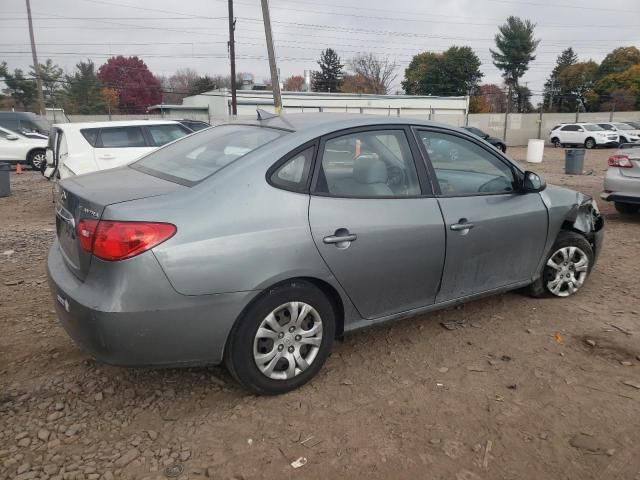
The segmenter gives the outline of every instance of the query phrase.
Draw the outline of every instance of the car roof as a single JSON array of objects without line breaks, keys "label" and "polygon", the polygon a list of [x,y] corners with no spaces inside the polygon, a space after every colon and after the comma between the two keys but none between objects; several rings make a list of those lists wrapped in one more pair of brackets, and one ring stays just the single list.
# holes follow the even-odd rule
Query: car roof
[{"label": "car roof", "polygon": [[66,130],[76,130],[86,128],[95,128],[116,127],[133,126],[156,125],[179,124],[179,122],[171,120],[128,120],[124,121],[112,121],[92,122],[64,123],[54,124],[54,127]]},{"label": "car roof", "polygon": [[368,126],[396,124],[401,125],[412,125],[435,126],[452,130],[461,130],[457,127],[418,118],[404,117],[394,117],[370,114],[326,113],[296,113],[294,114],[282,114],[262,120],[238,120],[229,123],[234,124],[241,124],[275,128],[304,133],[312,133],[320,135],[339,130]]},{"label": "car roof", "polygon": [[16,118],[25,117],[29,117],[40,116],[32,112],[14,112],[8,111],[10,112],[4,111],[5,112],[0,111],[0,117],[18,117]]}]

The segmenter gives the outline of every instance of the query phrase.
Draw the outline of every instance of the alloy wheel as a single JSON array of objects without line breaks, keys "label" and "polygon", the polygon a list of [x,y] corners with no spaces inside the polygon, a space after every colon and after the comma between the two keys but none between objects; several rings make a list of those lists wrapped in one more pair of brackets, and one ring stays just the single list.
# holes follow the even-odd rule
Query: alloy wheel
[{"label": "alloy wheel", "polygon": [[278,380],[288,380],[298,375],[308,369],[317,356],[322,343],[323,329],[322,319],[316,309],[306,303],[293,301],[282,305],[276,308],[263,319],[258,328],[254,339],[253,350],[254,361],[262,374],[271,379]]},{"label": "alloy wheel", "polygon": [[40,153],[37,153],[32,156],[31,161],[31,166],[36,170],[40,170],[43,164],[46,160],[46,156],[44,152]]},{"label": "alloy wheel", "polygon": [[547,289],[554,295],[561,297],[566,297],[572,295],[583,285],[588,273],[589,265],[589,258],[584,251],[577,247],[573,246],[559,248],[549,259],[546,265],[545,278]]}]

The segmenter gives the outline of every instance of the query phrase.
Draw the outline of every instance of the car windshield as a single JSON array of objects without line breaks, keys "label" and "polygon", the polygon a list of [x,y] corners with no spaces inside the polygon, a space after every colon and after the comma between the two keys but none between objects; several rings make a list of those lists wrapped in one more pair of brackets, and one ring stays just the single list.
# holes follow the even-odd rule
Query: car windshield
[{"label": "car windshield", "polygon": [[131,164],[132,168],[179,183],[190,185],[194,184],[213,174],[233,161],[280,137],[288,132],[271,128],[245,125],[224,125],[201,131],[169,145],[150,154]]},{"label": "car windshield", "polygon": [[586,124],[582,126],[588,131],[603,131],[605,130],[601,127],[597,125],[591,124]]},{"label": "car windshield", "polygon": [[33,117],[26,120],[21,120],[21,125],[23,129],[28,132],[34,132],[46,135],[48,135],[51,126],[48,121],[38,117]]},{"label": "car windshield", "polygon": [[617,129],[622,130],[633,130],[633,127],[624,123],[615,123],[614,125]]}]

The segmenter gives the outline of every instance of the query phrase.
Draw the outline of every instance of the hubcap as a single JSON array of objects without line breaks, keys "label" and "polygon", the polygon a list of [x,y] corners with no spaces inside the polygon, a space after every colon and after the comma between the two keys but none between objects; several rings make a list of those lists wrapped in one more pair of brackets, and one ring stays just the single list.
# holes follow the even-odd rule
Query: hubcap
[{"label": "hubcap", "polygon": [[552,255],[546,264],[545,275],[546,284],[549,291],[553,294],[560,297],[566,297],[576,292],[583,284],[587,276],[589,265],[589,258],[580,248],[571,246],[561,248]]},{"label": "hubcap", "polygon": [[303,302],[290,302],[279,306],[263,319],[259,326],[254,339],[253,353],[255,362],[259,370],[269,378],[277,380],[285,380],[295,377],[310,367],[317,355],[322,341],[323,327],[321,317],[313,307]]},{"label": "hubcap", "polygon": [[32,157],[32,165],[37,168],[41,168],[40,167],[45,160],[46,157],[45,154],[37,154]]}]

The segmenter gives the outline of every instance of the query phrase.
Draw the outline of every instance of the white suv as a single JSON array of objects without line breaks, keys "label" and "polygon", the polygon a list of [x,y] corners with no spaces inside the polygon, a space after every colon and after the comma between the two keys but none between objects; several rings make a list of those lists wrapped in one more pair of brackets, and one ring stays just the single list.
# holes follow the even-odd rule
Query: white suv
[{"label": "white suv", "polygon": [[619,141],[618,133],[610,132],[595,124],[591,123],[568,123],[558,125],[550,132],[549,137],[551,143],[557,147],[562,147],[574,145],[579,145],[589,149],[599,146],[617,146]]},{"label": "white suv", "polygon": [[4,128],[0,127],[0,162],[6,161],[13,163],[25,163],[35,170],[40,170],[45,161],[45,150],[47,146],[47,139],[43,137],[41,138],[31,138]]},{"label": "white suv", "polygon": [[596,124],[609,132],[616,132],[619,136],[619,144],[631,143],[636,144],[640,143],[640,131],[632,126],[626,123],[616,122],[600,122]]},{"label": "white suv", "polygon": [[136,120],[138,121],[123,121],[55,124],[51,129],[47,151],[47,168],[43,175],[47,178],[66,178],[72,176],[118,167],[129,163],[154,150],[163,145],[192,133],[190,129],[175,121]]}]

